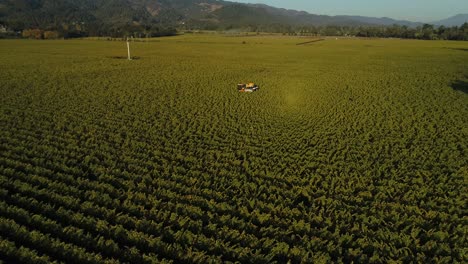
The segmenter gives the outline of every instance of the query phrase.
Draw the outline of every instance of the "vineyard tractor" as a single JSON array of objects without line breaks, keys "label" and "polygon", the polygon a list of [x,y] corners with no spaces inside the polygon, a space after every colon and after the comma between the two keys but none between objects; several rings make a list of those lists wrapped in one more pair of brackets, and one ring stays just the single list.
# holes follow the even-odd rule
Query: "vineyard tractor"
[{"label": "vineyard tractor", "polygon": [[260,89],[260,87],[254,83],[248,83],[246,84],[238,84],[237,87],[238,91],[241,92],[254,92]]}]

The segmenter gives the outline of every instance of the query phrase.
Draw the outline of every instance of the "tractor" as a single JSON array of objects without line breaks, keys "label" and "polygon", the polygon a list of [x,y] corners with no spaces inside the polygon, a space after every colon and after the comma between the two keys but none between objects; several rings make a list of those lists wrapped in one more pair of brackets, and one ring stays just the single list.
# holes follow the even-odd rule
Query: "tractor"
[{"label": "tractor", "polygon": [[241,92],[254,92],[258,90],[259,90],[260,87],[254,83],[249,83],[245,84],[238,84],[237,87],[238,91]]}]

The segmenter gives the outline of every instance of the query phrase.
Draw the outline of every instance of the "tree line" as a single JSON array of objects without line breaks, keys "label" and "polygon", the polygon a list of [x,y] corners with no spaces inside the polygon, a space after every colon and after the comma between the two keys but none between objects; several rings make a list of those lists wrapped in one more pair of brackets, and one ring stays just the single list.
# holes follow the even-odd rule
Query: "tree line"
[{"label": "tree line", "polygon": [[337,26],[333,25],[325,26],[293,26],[285,24],[257,25],[252,25],[237,29],[231,26],[217,26],[207,25],[195,27],[176,27],[149,25],[129,25],[118,27],[102,27],[95,25],[89,25],[76,23],[71,25],[57,29],[52,28],[42,29],[37,28],[23,29],[15,34],[11,32],[0,33],[4,37],[19,37],[37,39],[79,38],[86,37],[108,37],[119,38],[129,36],[140,38],[145,38],[177,35],[180,32],[185,31],[200,30],[231,31],[254,32],[281,33],[285,35],[310,36],[338,36],[355,37],[388,38],[419,39],[426,40],[449,40],[468,41],[468,23],[465,23],[461,26],[446,27],[442,26],[437,27],[430,24],[426,24],[414,28],[412,27],[396,25],[388,26]]},{"label": "tree line", "polygon": [[90,37],[106,37],[119,38],[131,36],[141,38],[147,38],[167,36],[173,36],[177,34],[177,30],[173,27],[159,26],[135,26],[131,25],[120,27],[114,27],[110,28],[89,26],[85,24],[75,24],[62,28],[47,28],[43,29],[39,28],[28,28],[16,31],[11,31],[3,33],[0,33],[0,38],[18,38],[41,39],[66,39]]},{"label": "tree line", "polygon": [[[468,23],[464,23],[463,25],[450,27],[440,26],[439,27],[430,24],[426,24],[416,27],[411,27],[398,25],[386,26],[339,26],[335,25],[321,26],[294,26],[283,24],[259,25],[252,25],[243,29],[247,31],[262,32],[281,33],[285,35],[314,36],[351,36],[360,37],[383,38],[423,39],[426,40],[468,40]],[[233,28],[229,26],[222,29],[225,30],[232,30]]]}]

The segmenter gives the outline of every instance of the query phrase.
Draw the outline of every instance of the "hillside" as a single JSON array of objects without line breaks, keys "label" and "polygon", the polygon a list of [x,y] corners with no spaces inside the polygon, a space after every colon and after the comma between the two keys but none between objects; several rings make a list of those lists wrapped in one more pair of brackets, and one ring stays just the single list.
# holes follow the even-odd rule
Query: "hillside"
[{"label": "hillside", "polygon": [[[468,39],[463,30],[437,31],[426,32],[421,29],[424,24],[383,17],[379,18],[359,16],[331,16],[310,14],[306,12],[273,7],[261,4],[243,4],[227,1],[205,0],[61,0],[0,0],[0,26],[6,26],[9,30],[18,32],[27,29],[37,29],[56,32],[53,36],[59,36],[67,38],[89,36],[106,36],[119,37],[131,35],[151,37],[176,34],[177,30],[229,30],[233,29],[249,31],[276,32],[293,34],[299,31],[314,35],[389,37],[434,39],[435,35],[442,39],[455,39],[459,40]],[[450,24],[457,24],[464,20],[459,16],[441,23]],[[25,37],[43,35],[33,32],[28,32]],[[381,27],[394,28],[383,32]]]},{"label": "hillside", "polygon": [[54,0],[0,0],[0,22],[4,23],[14,29],[19,29],[35,27],[55,29],[76,24],[89,25],[95,28],[119,28],[130,25],[161,26],[178,26],[182,24],[188,27],[197,27],[209,25],[219,27],[241,27],[251,25],[263,25],[279,23],[289,25],[390,25],[394,24],[414,26],[418,24],[407,21],[399,21],[387,18],[374,18],[354,16],[332,16],[316,15],[301,11],[290,10],[257,4],[242,4],[225,1],[207,0],[71,0],[58,1]]}]

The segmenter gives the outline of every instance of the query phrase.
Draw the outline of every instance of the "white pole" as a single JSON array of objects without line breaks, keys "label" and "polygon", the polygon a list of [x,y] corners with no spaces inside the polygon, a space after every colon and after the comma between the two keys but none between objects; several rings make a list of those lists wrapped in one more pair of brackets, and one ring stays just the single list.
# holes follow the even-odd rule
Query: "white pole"
[{"label": "white pole", "polygon": [[127,37],[127,44],[128,56],[128,60],[131,60],[130,47],[129,39]]}]

